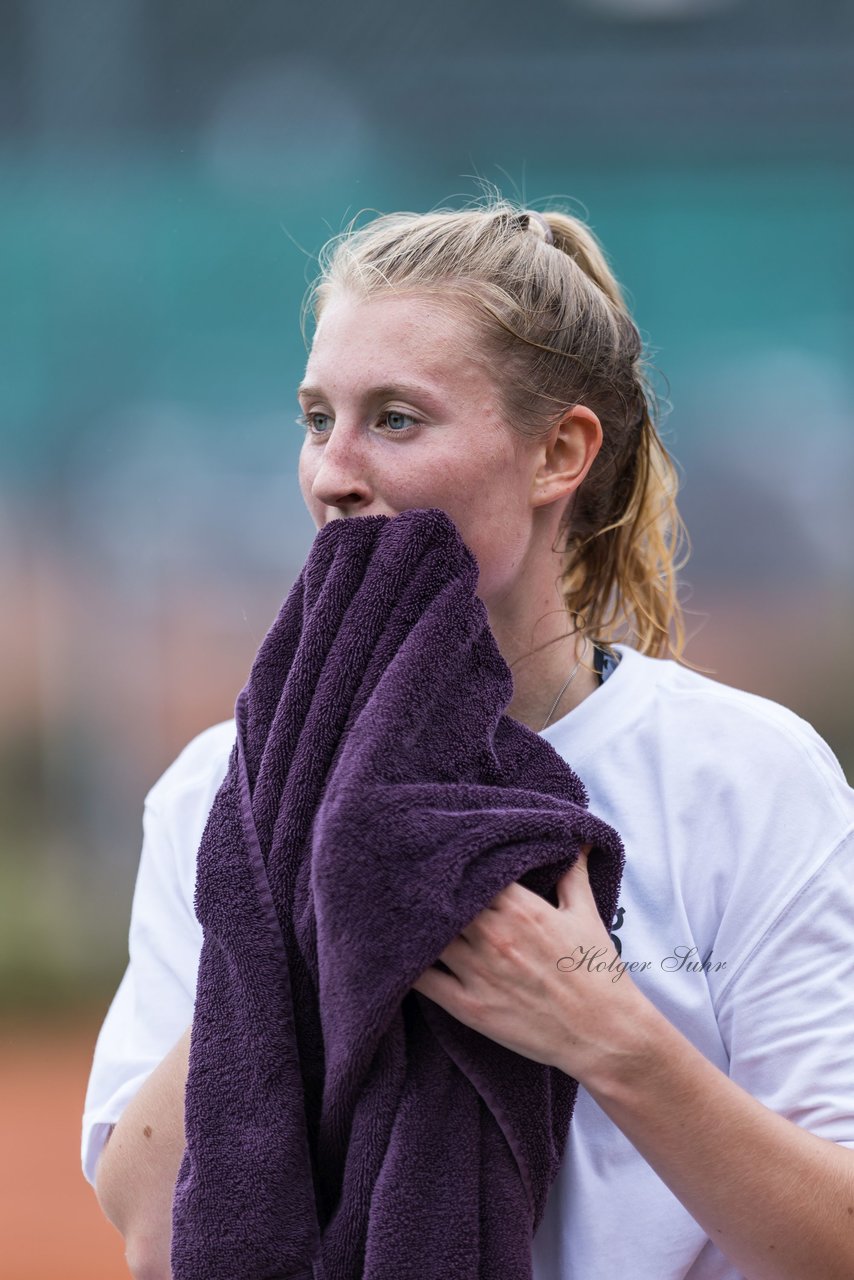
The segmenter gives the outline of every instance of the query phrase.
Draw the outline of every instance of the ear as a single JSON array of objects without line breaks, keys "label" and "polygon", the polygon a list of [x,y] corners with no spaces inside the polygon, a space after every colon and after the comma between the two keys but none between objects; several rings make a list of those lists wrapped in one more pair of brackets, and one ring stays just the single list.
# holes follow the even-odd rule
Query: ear
[{"label": "ear", "polygon": [[533,505],[540,506],[571,495],[581,485],[601,447],[603,436],[602,427],[597,415],[584,405],[576,405],[567,410],[553,426],[550,432],[540,443],[539,460],[532,477]]}]

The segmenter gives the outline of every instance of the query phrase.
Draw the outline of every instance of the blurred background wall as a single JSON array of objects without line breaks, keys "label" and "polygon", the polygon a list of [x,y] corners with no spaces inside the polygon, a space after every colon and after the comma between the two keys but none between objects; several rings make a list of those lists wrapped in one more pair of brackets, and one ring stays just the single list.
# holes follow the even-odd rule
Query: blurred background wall
[{"label": "blurred background wall", "polygon": [[[695,550],[681,577],[692,637],[685,657],[722,679],[784,702],[817,726],[851,775],[854,764],[854,504],[854,377],[851,354],[854,337],[854,5],[827,0],[545,0],[435,0],[427,5],[140,0],[3,0],[0,19],[0,580],[2,655],[0,666],[0,996],[3,1100],[16,1152],[0,1194],[22,1248],[9,1280],[56,1274],[55,1239],[32,1240],[33,1178],[56,1177],[54,1205],[70,1206],[63,1256],[89,1277],[123,1275],[119,1236],[102,1220],[76,1163],[80,1111],[95,1034],[123,970],[144,793],[193,734],[230,715],[257,648],[306,556],[315,532],[296,487],[296,385],[305,363],[298,308],[320,244],[360,210],[426,209],[472,198],[482,178],[539,209],[568,196],[604,242],[650,346],[669,410],[662,431],[684,474],[682,505]],[[32,1127],[39,1117],[53,1137],[43,1148]]]}]

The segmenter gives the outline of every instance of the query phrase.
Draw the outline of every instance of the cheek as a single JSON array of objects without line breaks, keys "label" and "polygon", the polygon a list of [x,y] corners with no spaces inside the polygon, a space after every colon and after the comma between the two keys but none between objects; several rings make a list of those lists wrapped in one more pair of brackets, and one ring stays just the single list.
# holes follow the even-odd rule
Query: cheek
[{"label": "cheek", "polygon": [[479,567],[477,594],[482,598],[488,598],[513,584],[524,555],[525,547],[524,530],[510,521],[501,511],[487,510],[470,505],[466,509],[449,511],[456,523],[463,540],[475,556]]},{"label": "cheek", "polygon": [[314,470],[305,448],[303,447],[300,452],[298,462],[297,473],[299,486],[304,500],[307,506],[311,507],[311,488]]}]

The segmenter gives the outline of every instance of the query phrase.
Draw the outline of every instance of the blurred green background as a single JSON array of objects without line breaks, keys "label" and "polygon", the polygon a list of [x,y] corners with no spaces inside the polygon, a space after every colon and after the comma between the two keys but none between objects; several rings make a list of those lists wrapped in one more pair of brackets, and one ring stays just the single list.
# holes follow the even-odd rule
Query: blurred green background
[{"label": "blurred green background", "polygon": [[314,531],[296,488],[296,385],[305,361],[298,308],[320,244],[360,210],[424,209],[473,197],[481,178],[539,207],[567,197],[603,240],[650,346],[667,406],[663,432],[683,471],[683,508],[695,549],[682,578],[695,636],[686,656],[787,703],[814,721],[849,767],[854,753],[849,632],[854,574],[852,526],[854,271],[851,70],[854,24],[845,6],[824,6],[832,31],[795,6],[776,6],[773,30],[753,4],[562,3],[520,12],[494,3],[407,13],[318,7],[83,3],[38,3],[5,9],[6,106],[13,108],[0,152],[2,275],[0,570],[3,580],[3,860],[0,1000],[18,1009],[110,993],[121,967],[144,792],[192,733],[229,715],[260,640],[307,553]]},{"label": "blurred green background", "polygon": [[147,0],[6,0],[0,19],[0,450],[0,588],[2,592],[0,687],[0,1014],[16,1038],[24,1026],[83,1027],[75,1078],[82,1089],[95,1033],[123,970],[145,792],[194,733],[230,715],[257,648],[307,554],[314,532],[296,486],[295,388],[305,361],[298,309],[320,245],[359,210],[427,209],[475,197],[482,179],[539,208],[567,198],[602,239],[650,346],[667,412],[662,431],[683,472],[682,507],[695,548],[682,576],[691,637],[685,656],[719,678],[784,702],[817,726],[851,775],[854,770],[854,503],[854,376],[850,354],[854,337],[854,11],[848,4],[705,0],[551,0],[521,9],[502,0],[349,6]]}]

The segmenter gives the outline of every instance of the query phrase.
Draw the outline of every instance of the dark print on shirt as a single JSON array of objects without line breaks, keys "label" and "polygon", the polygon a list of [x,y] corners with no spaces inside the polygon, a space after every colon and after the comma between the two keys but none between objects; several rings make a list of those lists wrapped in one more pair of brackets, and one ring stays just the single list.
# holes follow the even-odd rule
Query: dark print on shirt
[{"label": "dark print on shirt", "polygon": [[616,950],[618,955],[622,955],[621,940],[615,936],[615,931],[622,927],[625,911],[625,907],[619,906],[616,911],[614,921],[611,926],[611,931],[609,931],[609,936]]}]

